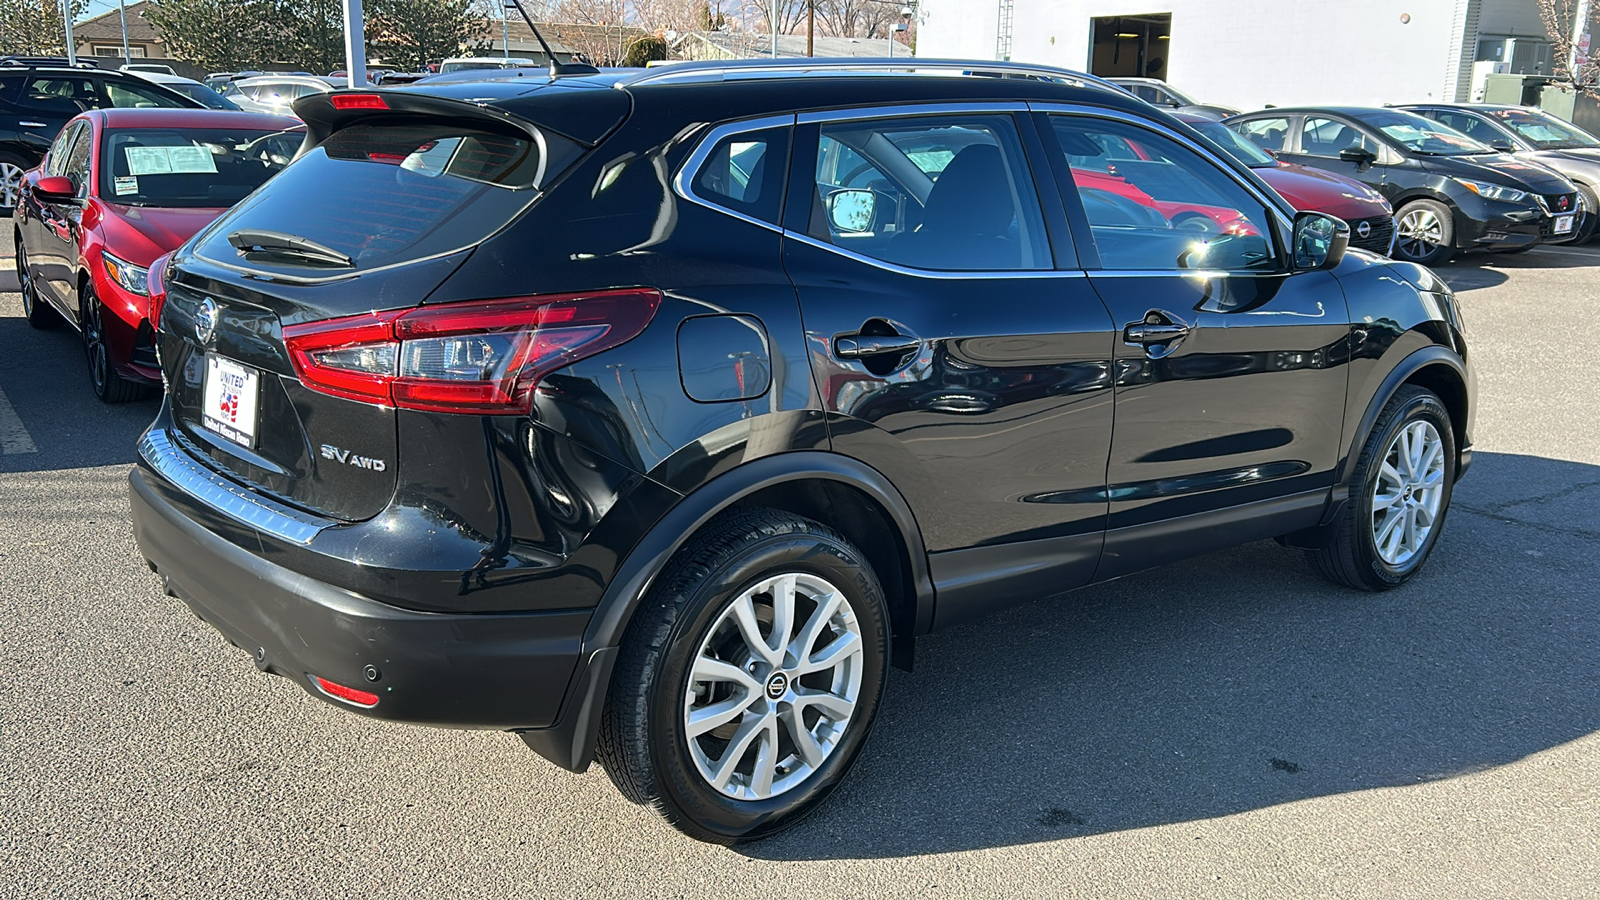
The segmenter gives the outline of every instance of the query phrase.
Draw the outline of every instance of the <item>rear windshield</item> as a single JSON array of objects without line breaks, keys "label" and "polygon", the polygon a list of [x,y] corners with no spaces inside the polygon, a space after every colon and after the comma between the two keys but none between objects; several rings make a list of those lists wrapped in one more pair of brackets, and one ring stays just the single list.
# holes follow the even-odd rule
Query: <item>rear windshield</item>
[{"label": "rear windshield", "polygon": [[107,130],[102,139],[100,175],[100,198],[109,202],[133,206],[220,208],[231,207],[288,165],[304,138],[297,133],[218,128],[202,129],[169,129]]},{"label": "rear windshield", "polygon": [[[197,248],[206,257],[236,265],[243,261],[226,237],[239,229],[277,232],[304,238],[350,257],[356,269],[367,269],[451,252],[477,243],[500,229],[538,196],[540,188],[580,155],[578,145],[557,136],[477,130],[447,121],[405,120],[357,124],[340,130],[284,170],[274,181],[272,189],[255,195],[208,228]],[[292,265],[251,261],[249,266],[304,275]]]}]

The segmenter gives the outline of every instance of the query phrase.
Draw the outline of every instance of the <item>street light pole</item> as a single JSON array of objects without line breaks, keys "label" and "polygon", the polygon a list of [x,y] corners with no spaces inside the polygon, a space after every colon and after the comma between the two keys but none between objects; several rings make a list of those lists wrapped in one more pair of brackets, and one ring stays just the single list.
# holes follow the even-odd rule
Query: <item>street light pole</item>
[{"label": "street light pole", "polygon": [[345,23],[345,39],[347,86],[353,88],[367,84],[362,0],[342,0]]},{"label": "street light pole", "polygon": [[779,4],[780,0],[772,0],[771,43],[771,58],[775,60],[778,58],[777,35],[778,24]]},{"label": "street light pole", "polygon": [[77,60],[73,37],[70,7],[70,0],[62,0],[62,12],[64,24],[64,38],[66,55],[70,63],[75,65]]},{"label": "street light pole", "polygon": [[509,60],[509,41],[508,10],[506,5],[503,2],[501,6],[502,18],[502,30],[503,58]]},{"label": "street light pole", "polygon": [[124,53],[125,64],[131,65],[131,56],[128,37],[126,17],[126,10],[124,0],[119,0],[119,11],[121,23],[122,41],[122,46]]}]

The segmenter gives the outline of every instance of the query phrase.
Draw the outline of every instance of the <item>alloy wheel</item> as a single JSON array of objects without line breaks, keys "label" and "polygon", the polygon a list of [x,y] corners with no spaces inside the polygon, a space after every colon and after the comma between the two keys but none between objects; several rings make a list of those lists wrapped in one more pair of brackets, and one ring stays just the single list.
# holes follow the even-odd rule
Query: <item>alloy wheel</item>
[{"label": "alloy wheel", "polygon": [[1408,210],[1400,219],[1398,225],[1399,238],[1398,243],[1401,253],[1410,258],[1415,259],[1427,256],[1444,243],[1442,221],[1432,210],[1421,208]]},{"label": "alloy wheel", "polygon": [[1379,470],[1373,494],[1371,527],[1374,544],[1380,557],[1391,566],[1403,566],[1424,549],[1437,522],[1444,490],[1445,448],[1439,433],[1430,421],[1414,421],[1400,430],[1386,452]]},{"label": "alloy wheel", "polygon": [[22,299],[25,316],[31,319],[34,314],[34,307],[37,301],[25,250],[20,241],[17,245],[14,259],[19,289]]},{"label": "alloy wheel", "polygon": [[104,394],[110,373],[109,368],[109,360],[103,338],[101,305],[91,293],[83,301],[83,336],[90,376],[97,394]]},{"label": "alloy wheel", "polygon": [[865,662],[861,625],[843,592],[822,577],[792,571],[767,578],[741,593],[717,618],[697,652],[688,681],[683,711],[684,735],[696,768],[709,785],[726,796],[742,800],[766,800],[798,787],[832,755],[849,726],[860,696]]},{"label": "alloy wheel", "polygon": [[9,210],[14,209],[19,199],[20,191],[20,184],[23,174],[23,169],[12,163],[0,161],[0,209]]}]

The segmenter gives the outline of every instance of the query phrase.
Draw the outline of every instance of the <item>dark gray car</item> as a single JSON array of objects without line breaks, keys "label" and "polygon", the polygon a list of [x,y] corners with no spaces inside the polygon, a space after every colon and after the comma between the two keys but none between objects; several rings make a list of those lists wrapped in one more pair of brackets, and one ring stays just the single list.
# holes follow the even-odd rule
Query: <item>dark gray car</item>
[{"label": "dark gray car", "polygon": [[1464,133],[1498,150],[1558,171],[1577,186],[1580,217],[1572,244],[1583,243],[1593,238],[1600,223],[1600,138],[1543,110],[1523,106],[1480,104],[1431,104],[1404,107]]},{"label": "dark gray car", "polygon": [[1242,112],[1235,108],[1203,103],[1187,95],[1160,79],[1133,77],[1114,77],[1107,80],[1122,87],[1147,102],[1174,111],[1198,116],[1218,121]]}]

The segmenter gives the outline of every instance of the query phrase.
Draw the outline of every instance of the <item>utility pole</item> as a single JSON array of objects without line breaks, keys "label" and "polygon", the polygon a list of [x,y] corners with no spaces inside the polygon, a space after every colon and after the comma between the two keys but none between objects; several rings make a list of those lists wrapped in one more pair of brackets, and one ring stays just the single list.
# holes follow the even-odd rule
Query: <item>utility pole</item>
[{"label": "utility pole", "polygon": [[779,0],[772,0],[771,41],[771,58],[775,60],[778,58],[777,33],[778,29]]},{"label": "utility pole", "polygon": [[66,55],[70,63],[75,65],[77,60],[73,37],[70,7],[70,0],[62,0],[62,10],[64,25],[64,38]]},{"label": "utility pole", "polygon": [[508,6],[503,1],[501,5],[502,19],[502,30],[503,58],[509,60],[509,55]]},{"label": "utility pole", "polygon": [[347,86],[352,88],[363,87],[367,84],[362,0],[342,0],[345,23],[345,39]]},{"label": "utility pole", "polygon": [[807,0],[807,49],[806,53],[807,57],[814,57],[814,26],[815,0]]},{"label": "utility pole", "polygon": [[131,65],[131,54],[129,46],[126,17],[126,10],[124,0],[119,0],[119,11],[121,23],[122,39],[122,46],[124,53],[125,65]]}]

